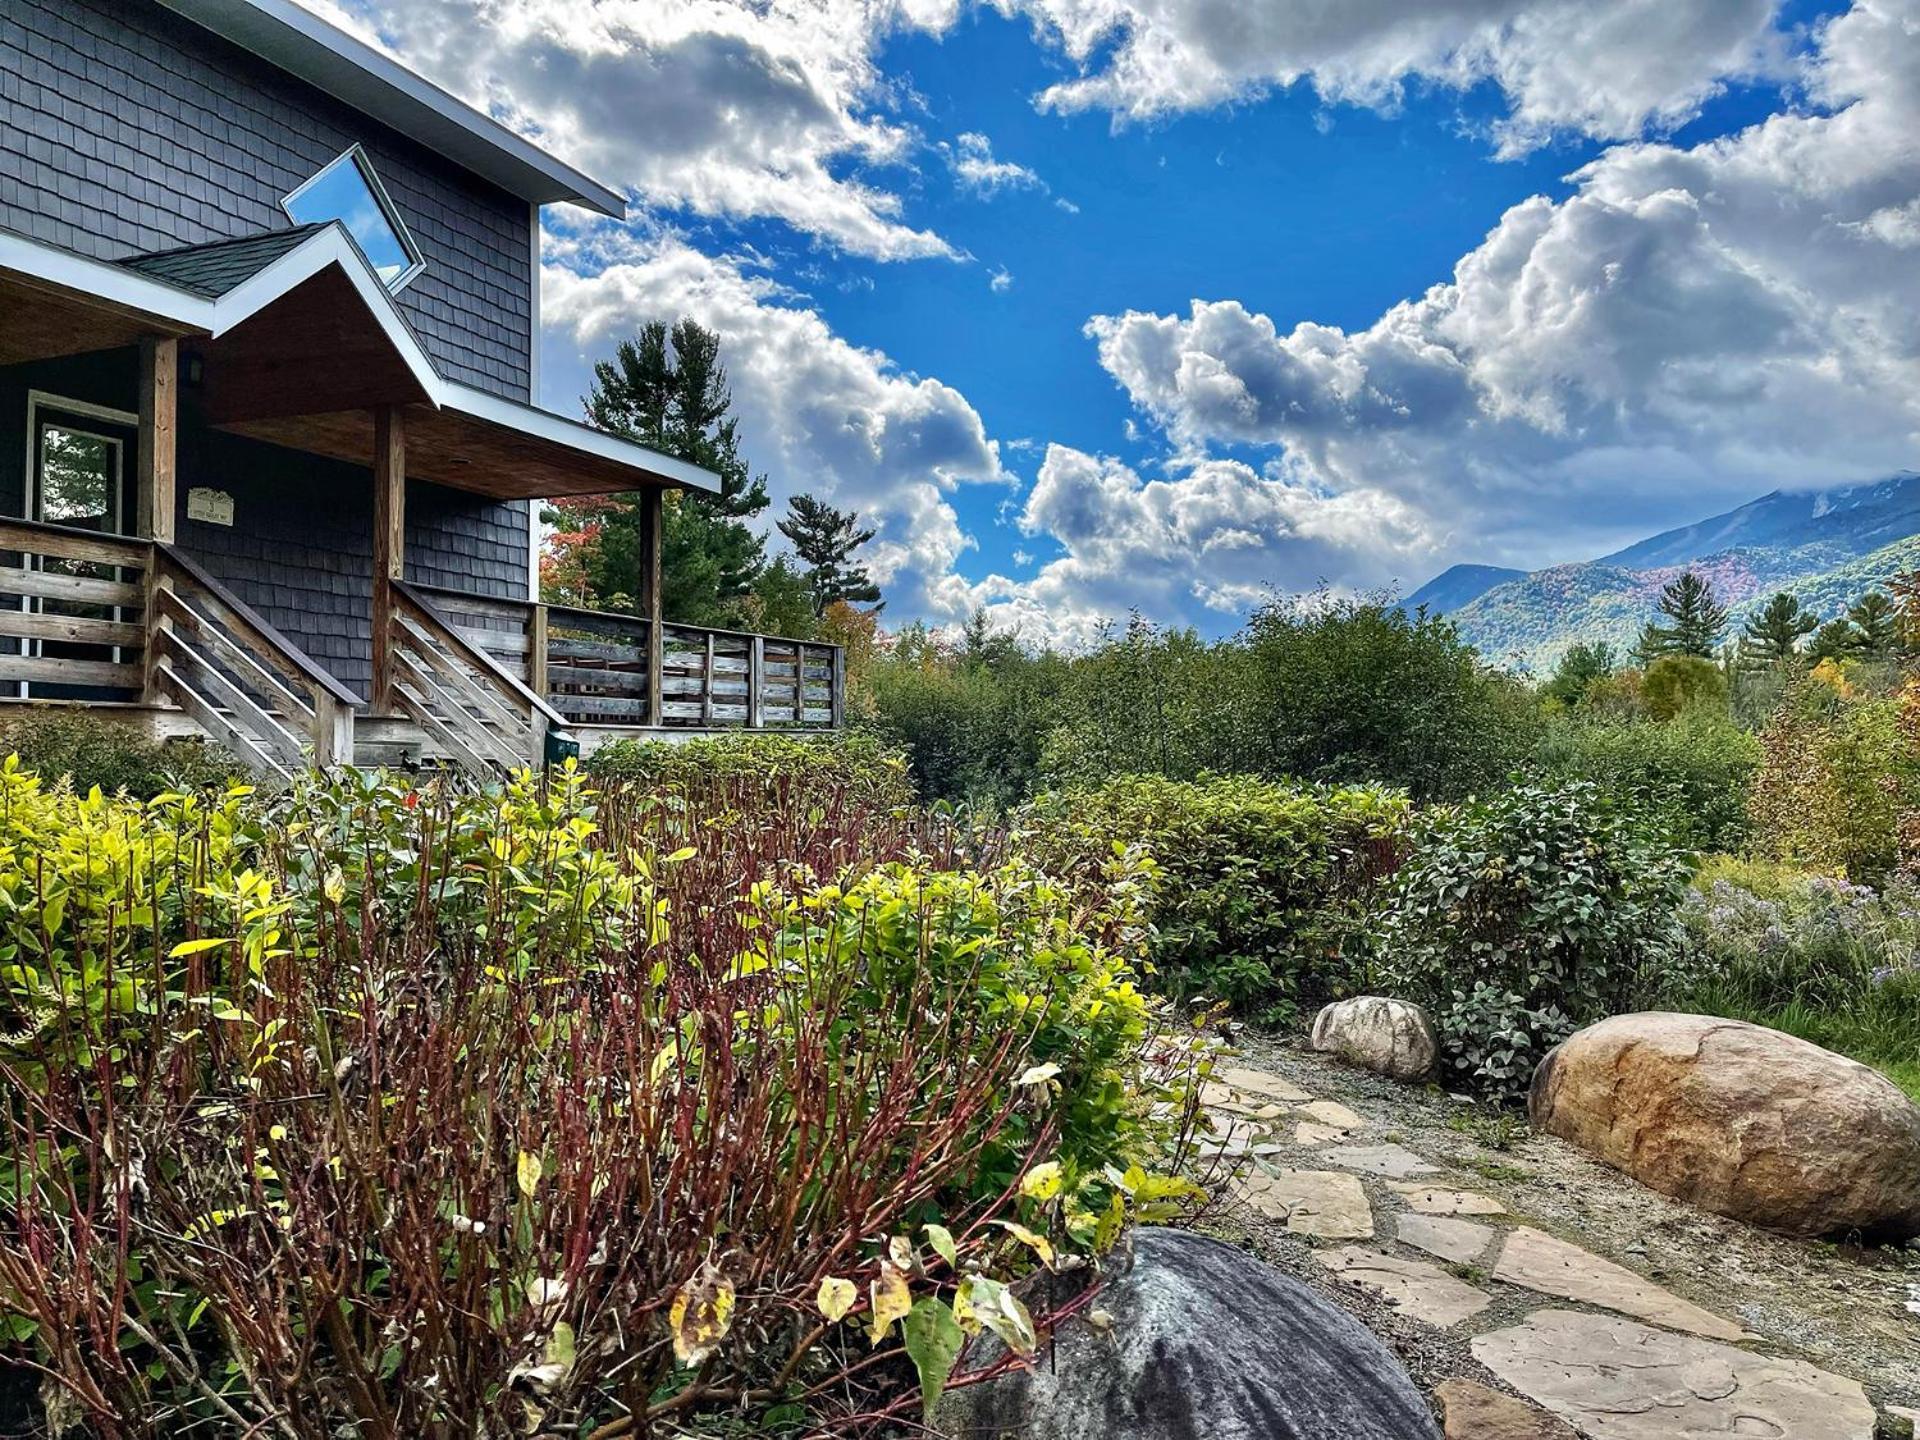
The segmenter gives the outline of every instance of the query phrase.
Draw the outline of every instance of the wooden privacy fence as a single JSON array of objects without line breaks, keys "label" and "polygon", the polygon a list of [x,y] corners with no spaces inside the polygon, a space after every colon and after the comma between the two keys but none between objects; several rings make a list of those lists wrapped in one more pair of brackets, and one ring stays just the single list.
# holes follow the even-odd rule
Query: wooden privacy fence
[{"label": "wooden privacy fence", "polygon": [[835,728],[844,720],[844,654],[838,645],[670,623],[663,624],[657,651],[649,621],[637,616],[565,606],[486,598],[434,587],[415,586],[465,639],[544,697],[568,724],[696,728]]}]

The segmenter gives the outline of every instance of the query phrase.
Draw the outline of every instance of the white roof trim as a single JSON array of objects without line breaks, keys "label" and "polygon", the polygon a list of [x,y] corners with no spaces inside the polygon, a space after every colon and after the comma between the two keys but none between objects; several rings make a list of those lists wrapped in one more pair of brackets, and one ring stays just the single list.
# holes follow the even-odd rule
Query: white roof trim
[{"label": "white roof trim", "polygon": [[527,200],[538,203],[571,202],[619,219],[626,215],[625,196],[553,156],[396,61],[289,0],[159,0],[168,9],[250,51]]},{"label": "white roof trim", "polygon": [[0,268],[119,306],[179,328],[217,337],[240,324],[329,265],[338,265],[435,406],[539,438],[585,455],[635,468],[652,478],[711,493],[720,491],[719,477],[709,471],[543,409],[500,397],[441,377],[395,306],[394,300],[344,227],[336,220],[215,301],[114,263],[95,260],[0,230]]}]

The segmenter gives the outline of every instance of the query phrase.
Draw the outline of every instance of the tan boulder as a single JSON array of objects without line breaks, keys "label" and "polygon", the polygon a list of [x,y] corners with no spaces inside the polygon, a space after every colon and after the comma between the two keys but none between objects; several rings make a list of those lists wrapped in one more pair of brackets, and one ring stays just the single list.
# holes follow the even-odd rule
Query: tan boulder
[{"label": "tan boulder", "polygon": [[1565,1138],[1656,1190],[1723,1215],[1802,1237],[1854,1231],[1897,1239],[1920,1234],[1920,1110],[1889,1080],[1863,1065],[1778,1031],[1727,1019],[1649,1011],[1613,1017],[1578,1032],[1547,1055],[1533,1077],[1529,1108],[1534,1128]]}]

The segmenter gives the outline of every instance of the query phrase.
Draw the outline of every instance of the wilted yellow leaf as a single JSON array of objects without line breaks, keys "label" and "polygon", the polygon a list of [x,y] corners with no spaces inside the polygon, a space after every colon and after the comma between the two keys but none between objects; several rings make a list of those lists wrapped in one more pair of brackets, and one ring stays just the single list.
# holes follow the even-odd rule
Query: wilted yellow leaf
[{"label": "wilted yellow leaf", "polygon": [[1018,1079],[1016,1084],[1022,1086],[1044,1086],[1061,1072],[1058,1064],[1050,1062],[1028,1068]]},{"label": "wilted yellow leaf", "polygon": [[1031,1318],[1025,1306],[1005,1285],[987,1276],[975,1274],[966,1277],[957,1289],[952,1306],[955,1318],[968,1334],[977,1334],[983,1325],[992,1330],[1010,1349],[1023,1356],[1032,1355],[1037,1347],[1037,1338]]},{"label": "wilted yellow leaf", "polygon": [[733,1284],[712,1261],[706,1261],[676,1293],[670,1308],[669,1317],[676,1360],[683,1365],[696,1365],[714,1353],[730,1328],[735,1306],[735,1290]]},{"label": "wilted yellow leaf", "polygon": [[882,1260],[878,1277],[870,1283],[870,1301],[871,1305],[870,1330],[873,1344],[877,1346],[886,1336],[894,1321],[902,1319],[912,1311],[912,1301],[905,1273],[889,1261]]},{"label": "wilted yellow leaf", "polygon": [[907,1236],[896,1235],[890,1238],[888,1245],[888,1257],[894,1266],[904,1272],[911,1272],[914,1266],[914,1250],[910,1240]]},{"label": "wilted yellow leaf", "polygon": [[530,1198],[535,1194],[543,1175],[543,1165],[539,1155],[521,1150],[518,1156],[516,1175],[518,1187],[524,1195]]},{"label": "wilted yellow leaf", "polygon": [[1031,1249],[1044,1265],[1052,1267],[1054,1254],[1051,1244],[1045,1237],[1016,1222],[1002,1220],[994,1222]]},{"label": "wilted yellow leaf", "polygon": [[816,1303],[822,1315],[830,1322],[837,1322],[844,1318],[857,1299],[857,1288],[851,1281],[838,1277],[829,1276],[822,1279],[818,1288]]},{"label": "wilted yellow leaf", "polygon": [[1027,1198],[1044,1201],[1054,1198],[1060,1191],[1062,1184],[1062,1166],[1057,1162],[1047,1162],[1031,1168],[1021,1181],[1020,1193]]}]

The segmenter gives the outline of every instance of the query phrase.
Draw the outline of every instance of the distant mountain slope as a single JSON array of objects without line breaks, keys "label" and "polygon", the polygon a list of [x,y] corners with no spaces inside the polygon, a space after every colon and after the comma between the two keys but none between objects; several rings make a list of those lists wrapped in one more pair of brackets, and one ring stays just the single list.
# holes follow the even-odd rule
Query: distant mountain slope
[{"label": "distant mountain slope", "polygon": [[[1601,560],[1559,566],[1499,582],[1458,606],[1430,605],[1450,615],[1465,638],[1494,663],[1545,674],[1576,641],[1607,642],[1624,653],[1652,613],[1660,588],[1689,566],[1707,576],[1737,624],[1776,590],[1789,590],[1824,618],[1837,614],[1865,591],[1920,565],[1920,474],[1906,473],[1881,482],[1820,493],[1774,493],[1725,514],[1649,538]],[[1450,571],[1422,589],[1431,589],[1455,572]]]},{"label": "distant mountain slope", "polygon": [[1402,601],[1402,607],[1410,612],[1424,606],[1434,613],[1446,613],[1461,608],[1497,585],[1523,577],[1527,572],[1506,567],[1478,564],[1456,564],[1423,585]]}]

